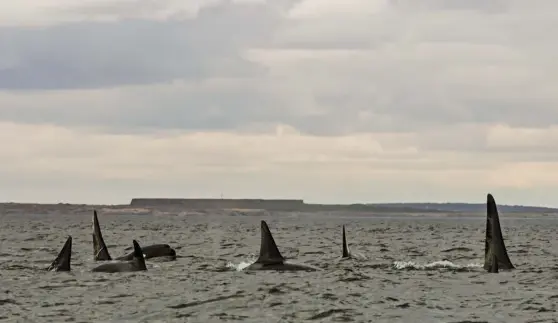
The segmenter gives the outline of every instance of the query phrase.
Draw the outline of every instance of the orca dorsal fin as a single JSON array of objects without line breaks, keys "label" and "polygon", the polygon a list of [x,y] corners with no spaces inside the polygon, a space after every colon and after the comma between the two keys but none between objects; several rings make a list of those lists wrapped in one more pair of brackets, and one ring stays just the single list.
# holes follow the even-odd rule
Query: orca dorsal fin
[{"label": "orca dorsal fin", "polygon": [[349,249],[347,243],[346,236],[345,225],[343,225],[342,230],[342,258],[349,258],[350,256]]},{"label": "orca dorsal fin", "polygon": [[487,216],[485,242],[485,257],[484,270],[491,271],[494,266],[492,263],[495,259],[499,263],[495,265],[500,269],[515,269],[508,256],[500,225],[499,216],[496,203],[492,194],[487,194]]},{"label": "orca dorsal fin", "polygon": [[63,247],[56,258],[52,263],[47,269],[49,271],[71,271],[71,264],[72,242],[72,238],[73,237],[69,236],[66,241]]},{"label": "orca dorsal fin", "polygon": [[139,244],[136,240],[133,240],[133,245],[134,249],[133,253],[133,257],[132,261],[134,265],[135,266],[140,270],[147,270],[144,257],[143,251]]},{"label": "orca dorsal fin", "polygon": [[279,251],[274,239],[266,222],[263,219],[261,222],[261,238],[260,253],[256,263],[267,264],[273,264],[280,263],[284,262],[284,258]]},{"label": "orca dorsal fin", "polygon": [[97,215],[97,211],[94,209],[93,218],[93,230],[92,237],[93,235],[94,261],[107,261],[112,260],[105,243],[102,235]]}]

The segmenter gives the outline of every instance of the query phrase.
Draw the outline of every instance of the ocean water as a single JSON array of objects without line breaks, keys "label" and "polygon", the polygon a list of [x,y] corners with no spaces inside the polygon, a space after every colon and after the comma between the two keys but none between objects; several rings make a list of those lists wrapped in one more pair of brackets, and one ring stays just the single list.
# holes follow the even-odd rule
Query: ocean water
[{"label": "ocean water", "polygon": [[[510,257],[517,270],[490,275],[482,270],[485,218],[481,216],[463,217],[428,216],[415,217],[360,216],[321,214],[273,214],[266,216],[193,215],[105,215],[100,212],[99,217],[105,241],[113,258],[129,252],[134,238],[144,245],[167,242],[176,248],[180,257],[174,262],[147,261],[148,272],[107,274],[89,272],[96,264],[92,259],[91,215],[61,214],[56,215],[0,214],[0,321],[17,322],[216,322],[228,321],[259,322],[558,322],[558,244],[557,239],[558,217],[511,217],[501,214],[501,224]],[[283,255],[290,260],[309,264],[322,268],[320,272],[243,272],[243,268],[255,260],[259,251],[261,218],[266,220]],[[68,234],[73,236],[72,273],[44,271],[60,250]],[[349,246],[356,259],[341,261],[341,224],[346,224]]]}]

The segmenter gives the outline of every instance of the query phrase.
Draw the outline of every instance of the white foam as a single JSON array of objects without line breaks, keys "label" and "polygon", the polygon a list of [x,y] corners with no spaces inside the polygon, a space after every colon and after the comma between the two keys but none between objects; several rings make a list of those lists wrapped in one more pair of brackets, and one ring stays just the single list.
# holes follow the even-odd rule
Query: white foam
[{"label": "white foam", "polygon": [[255,261],[243,261],[237,264],[230,262],[226,264],[226,267],[236,269],[234,270],[241,271],[253,263]]},{"label": "white foam", "polygon": [[440,261],[435,261],[431,263],[422,264],[411,261],[395,261],[392,266],[396,269],[405,269],[426,270],[430,270],[442,268],[455,269],[462,269],[479,268],[483,265],[476,263],[471,263],[464,265],[460,264],[456,264],[446,260]]}]

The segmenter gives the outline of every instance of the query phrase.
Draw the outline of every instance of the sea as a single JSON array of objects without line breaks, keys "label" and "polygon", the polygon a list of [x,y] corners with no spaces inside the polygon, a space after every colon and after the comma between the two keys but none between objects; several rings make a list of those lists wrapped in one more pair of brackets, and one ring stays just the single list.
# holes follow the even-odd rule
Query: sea
[{"label": "sea", "polygon": [[[23,214],[13,213],[0,215],[0,322],[346,322],[441,322],[456,323],[489,322],[558,322],[558,216],[499,216],[509,256],[517,269],[493,274],[483,271],[485,216],[413,215],[302,213],[268,213],[264,215],[246,215],[236,212],[228,214],[137,214],[99,215],[105,241],[113,258],[128,253],[135,238],[142,245],[168,243],[177,250],[178,260],[169,262],[147,259],[148,271],[129,273],[95,273],[90,270],[98,264],[93,258],[91,214]],[[243,271],[259,254],[261,219],[266,221],[283,256],[293,262],[309,264],[322,269],[314,272]],[[44,269],[54,260],[69,235],[73,236],[72,272],[49,272]],[[348,244],[354,259],[340,260],[342,225],[346,225]]]}]

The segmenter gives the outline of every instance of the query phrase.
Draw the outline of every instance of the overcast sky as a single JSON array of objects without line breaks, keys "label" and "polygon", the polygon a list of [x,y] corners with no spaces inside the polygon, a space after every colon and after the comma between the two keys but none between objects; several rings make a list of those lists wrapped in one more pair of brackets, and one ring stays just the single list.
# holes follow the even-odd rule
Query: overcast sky
[{"label": "overcast sky", "polygon": [[23,202],[126,203],[133,197],[222,197],[302,198],[309,202],[340,203],[350,202],[445,201],[483,202],[490,191],[500,204],[558,205],[558,1],[554,0],[343,0],[20,0],[0,2],[0,201]]}]

